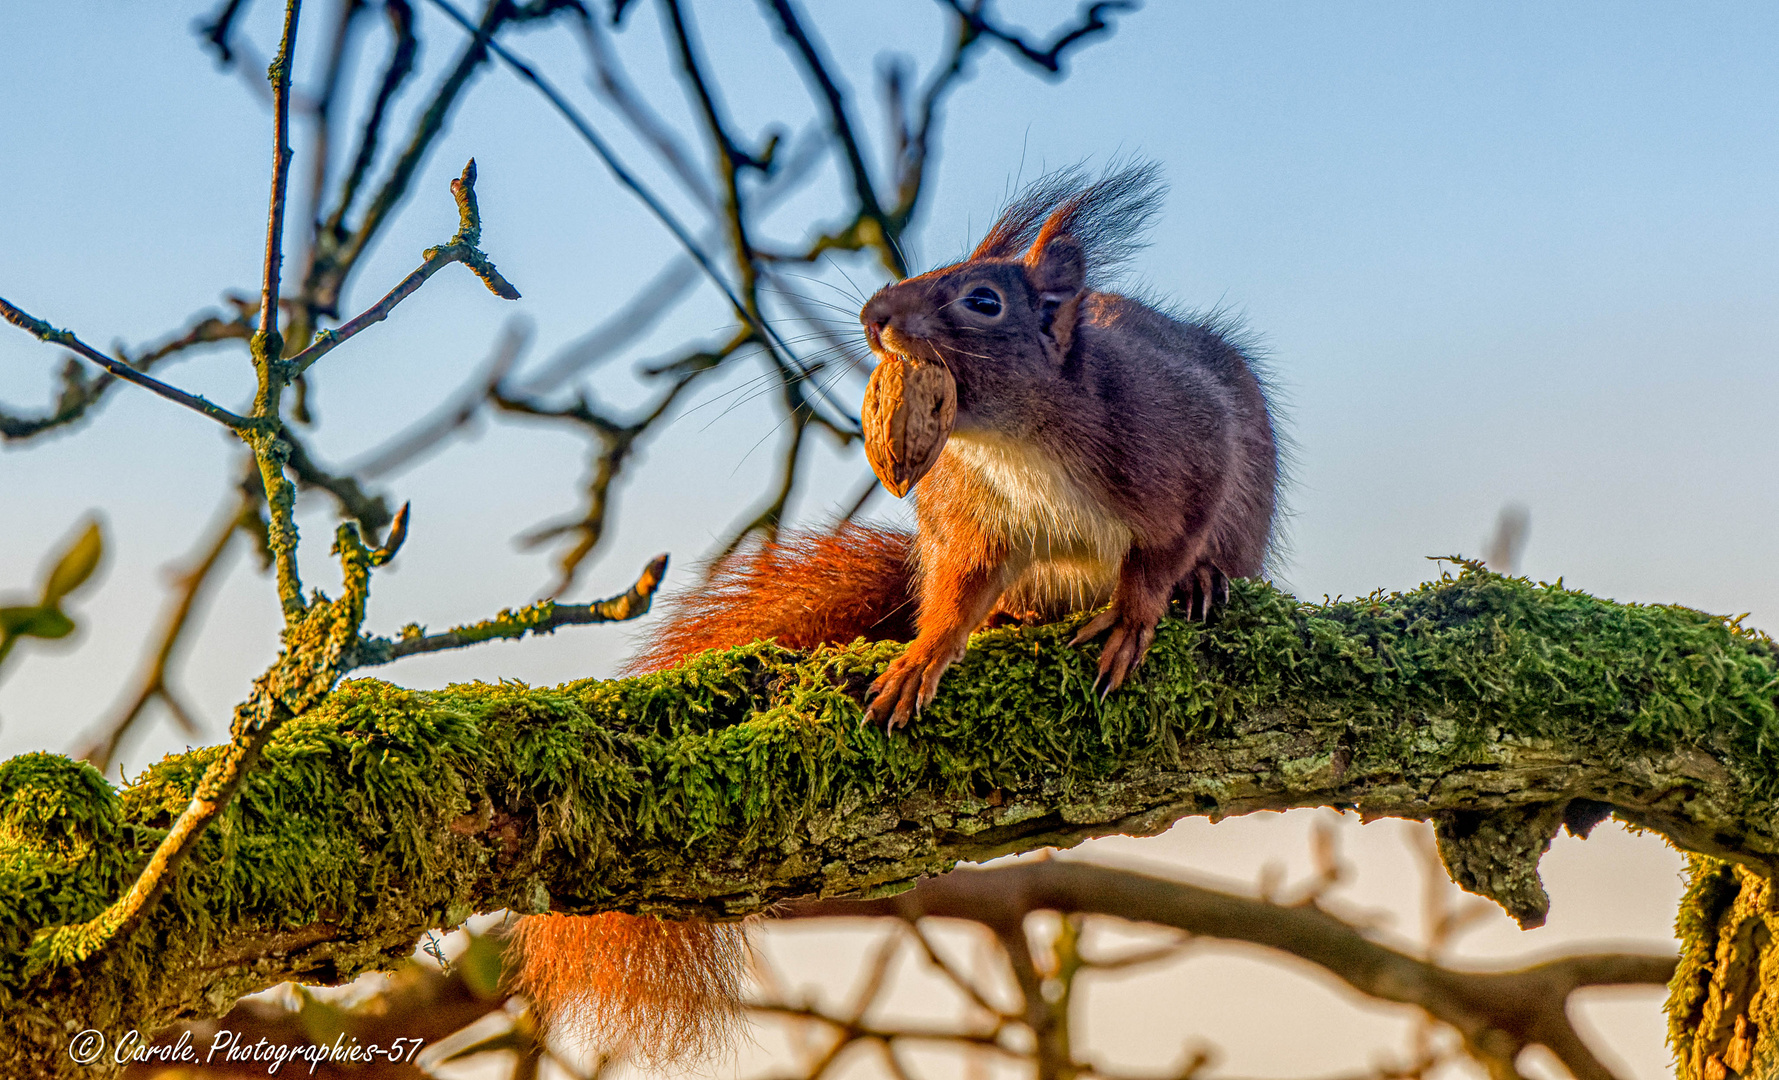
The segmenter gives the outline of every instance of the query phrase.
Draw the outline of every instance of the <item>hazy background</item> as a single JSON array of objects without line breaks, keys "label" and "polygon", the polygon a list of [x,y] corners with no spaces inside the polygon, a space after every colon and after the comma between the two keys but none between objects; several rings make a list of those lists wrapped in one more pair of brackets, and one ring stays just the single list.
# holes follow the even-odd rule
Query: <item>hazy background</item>
[{"label": "hazy background", "polygon": [[[1162,162],[1173,191],[1136,276],[1180,303],[1237,312],[1265,343],[1296,452],[1283,582],[1307,598],[1409,587],[1437,572],[1425,555],[1479,552],[1503,503],[1522,502],[1532,514],[1523,572],[1625,601],[1676,603],[1779,624],[1779,451],[1775,451],[1779,138],[1779,9],[1763,4],[1244,4],[1155,2],[1073,57],[1067,81],[1045,83],[991,51],[949,102],[915,263],[924,267],[965,251],[1015,181],[1059,164],[1139,153]],[[0,295],[99,346],[160,338],[229,289],[256,292],[270,153],[266,110],[189,32],[208,6],[0,0]],[[317,456],[346,463],[445,398],[517,312],[536,326],[535,364],[591,327],[675,252],[669,240],[532,90],[488,67],[426,165],[412,201],[360,270],[345,307],[363,308],[456,226],[445,182],[475,155],[487,250],[526,298],[508,306],[455,267],[316,368]],[[27,642],[0,683],[0,755],[68,747],[113,710],[163,603],[163,567],[185,554],[221,501],[238,452],[213,424],[125,386],[81,429],[0,449],[0,595],[29,587],[41,560],[91,508],[106,514],[109,548],[102,584],[81,596],[79,637],[51,648]],[[371,630],[466,621],[533,599],[551,580],[550,551],[515,551],[515,534],[578,507],[583,446],[555,429],[500,421],[386,485],[415,508],[408,547],[373,588]],[[1089,1043],[1129,1069],[1161,1070],[1190,1036],[1220,1044],[1235,1075],[1317,1075],[1362,1067],[1407,1014],[1356,1007],[1325,978],[1285,973],[1229,951],[1091,993]],[[766,490],[775,420],[761,406],[730,409],[751,371],[746,363],[653,443],[616,501],[616,528],[570,600],[617,593],[655,551],[675,554],[674,583]],[[1544,865],[1554,904],[1550,926],[1524,935],[1500,917],[1466,941],[1466,955],[1513,956],[1583,938],[1658,940],[1669,933],[1680,859],[1659,840],[1607,827],[1586,843],[1561,839]],[[239,556],[177,679],[215,738],[277,645],[272,586]],[[1096,842],[1082,852],[1250,883],[1267,860],[1306,868],[1304,814],[1182,825],[1162,839]],[[738,130],[814,114],[753,5],[703,2],[693,11]],[[940,9],[922,0],[805,3],[852,91],[855,116],[875,134],[874,57],[891,45],[930,63],[945,35]],[[406,662],[377,673],[414,687],[503,676],[545,683],[610,671],[631,631],[589,628]],[[1342,841],[1361,869],[1354,903],[1390,906],[1413,937],[1419,883],[1396,824],[1347,822]],[[1586,1018],[1633,1076],[1667,1075],[1657,991],[1590,998]],[[0,398],[17,412],[44,407],[62,356],[7,326],[0,335]],[[673,116],[686,112],[665,65],[652,7],[642,4],[618,39],[638,82]],[[236,405],[252,386],[244,350],[232,345],[163,369],[169,380]],[[805,521],[833,512],[864,474],[862,460],[825,444],[795,507]],[[511,39],[598,118],[573,41],[559,30]],[[708,291],[634,351],[648,359],[722,330],[727,314]],[[805,929],[775,933],[768,948],[809,957],[800,973],[843,984],[834,941]],[[401,99],[411,108],[461,41],[433,9],[421,8],[424,72]],[[332,589],[329,505],[305,502],[305,583]],[[792,240],[835,207],[831,172],[773,219]],[[163,719],[122,753],[130,772],[185,743]],[[1073,5],[1002,2],[1002,17],[1046,35]],[[245,25],[263,57],[275,46],[274,5],[262,2]],[[317,3],[304,16],[308,60],[328,21]],[[876,287],[867,264],[846,264],[860,290]],[[366,79],[387,48],[372,34]],[[857,304],[812,282],[811,296]]]}]

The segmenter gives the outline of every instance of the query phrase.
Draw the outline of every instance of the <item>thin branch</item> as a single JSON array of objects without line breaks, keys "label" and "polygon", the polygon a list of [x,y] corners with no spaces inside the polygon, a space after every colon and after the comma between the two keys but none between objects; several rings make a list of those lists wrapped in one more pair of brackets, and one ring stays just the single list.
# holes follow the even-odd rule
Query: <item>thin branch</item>
[{"label": "thin branch", "polygon": [[295,476],[300,488],[325,491],[338,502],[342,515],[357,521],[365,536],[375,544],[384,529],[393,522],[394,516],[383,496],[367,493],[357,477],[349,473],[336,474],[328,471],[315,462],[305,446],[287,424],[280,428],[279,437],[288,449],[284,467]]},{"label": "thin branch", "polygon": [[[0,411],[0,437],[10,441],[25,439],[78,422],[121,380],[107,370],[94,378],[87,378],[83,364],[70,357],[61,374],[61,388],[53,411],[37,416],[19,416]],[[147,373],[162,361],[197,346],[235,339],[246,340],[252,332],[250,325],[240,320],[226,320],[208,315],[196,322],[182,334],[161,343],[132,358],[120,352],[119,359],[138,372]]]},{"label": "thin branch", "polygon": [[[551,104],[584,139],[623,187],[631,191],[670,232],[722,293],[738,316],[758,335],[763,346],[780,362],[793,368],[801,379],[810,373],[773,330],[738,295],[687,230],[648,188],[640,183],[590,125],[547,80],[473,23],[447,0],[431,0],[463,28],[477,35],[477,40],[544,95]],[[844,405],[823,393],[842,418],[839,422],[823,417],[822,422],[841,434],[857,430],[857,420]]]},{"label": "thin branch", "polygon": [[700,279],[695,263],[684,257],[675,257],[620,310],[600,323],[582,337],[566,346],[540,370],[524,378],[523,385],[527,393],[547,393],[638,339],[657,324],[661,318],[686,296],[691,287]]},{"label": "thin branch", "polygon": [[[876,221],[881,231],[887,222],[846,109],[843,94],[828,71],[829,66],[803,26],[790,0],[765,0],[777,18],[780,31],[793,45],[806,76],[819,90],[827,113],[830,130],[843,151],[851,186],[857,205],[856,216]],[[898,278],[907,276],[908,270],[898,248],[885,248],[886,260],[892,273]]]},{"label": "thin branch", "polygon": [[214,404],[201,396],[191,394],[152,377],[126,363],[107,356],[83,342],[70,331],[57,329],[45,321],[35,318],[0,297],[0,317],[34,335],[40,340],[54,343],[70,350],[97,365],[118,379],[132,383],[204,415],[234,430],[242,430],[252,426],[252,421]]},{"label": "thin branch", "polygon": [[693,198],[714,212],[720,206],[717,194],[707,185],[694,165],[690,154],[659,115],[653,111],[632,84],[596,20],[584,13],[577,23],[594,72],[593,87],[644,142],[655,150],[657,156]]},{"label": "thin branch", "polygon": [[556,597],[569,591],[583,562],[597,547],[604,535],[611,490],[638,443],[698,378],[752,338],[745,331],[720,349],[699,351],[671,366],[676,380],[645,413],[627,423],[597,412],[584,392],[570,405],[552,408],[519,393],[497,386],[489,395],[501,410],[516,415],[568,423],[591,434],[598,444],[591,476],[586,487],[586,509],[575,519],[534,529],[520,539],[524,546],[535,546],[570,532],[579,534],[576,543],[558,561],[560,575],[548,594]]},{"label": "thin branch", "polygon": [[494,265],[479,249],[481,225],[474,191],[476,164],[472,157],[459,177],[451,182],[450,188],[459,208],[460,226],[458,231],[446,244],[425,250],[422,265],[408,275],[373,306],[338,328],[320,331],[313,343],[288,359],[287,364],[291,374],[301,374],[337,346],[368,327],[384,320],[402,300],[413,294],[431,276],[447,265],[460,262],[474,272],[495,295],[508,300],[518,299],[521,295],[496,269]]},{"label": "thin branch", "polygon": [[579,605],[558,604],[548,599],[515,611],[508,608],[492,619],[459,626],[443,633],[428,635],[419,626],[410,626],[396,639],[367,637],[360,642],[352,667],[361,668],[382,665],[407,656],[463,648],[493,640],[515,640],[529,635],[548,634],[563,626],[625,621],[637,618],[649,611],[654,594],[663,579],[669,556],[663,553],[651,561],[628,591],[607,599]]},{"label": "thin branch", "polygon": [[226,0],[218,11],[208,22],[200,22],[197,27],[198,33],[217,51],[219,63],[225,67],[233,63],[232,33],[234,24],[244,6],[244,0]]},{"label": "thin branch", "polygon": [[[311,271],[305,289],[319,312],[336,316],[345,281],[397,206],[406,195],[413,178],[469,80],[489,57],[481,35],[491,36],[519,13],[508,0],[488,0],[475,38],[468,43],[416,122],[408,143],[391,168],[356,228],[341,241],[337,250],[324,251]],[[341,209],[330,232],[338,234]],[[368,128],[366,139],[375,139]],[[397,67],[392,57],[392,73]]]},{"label": "thin branch", "polygon": [[[413,11],[407,0],[385,0],[385,9],[394,39],[390,57],[371,108],[361,128],[358,145],[352,164],[341,186],[334,210],[320,230],[318,245],[322,238],[337,242],[345,237],[344,219],[354,202],[363,180],[375,157],[388,106],[413,69],[418,49],[418,40],[413,30]],[[312,281],[314,268],[312,262],[310,277]]]},{"label": "thin branch", "polygon": [[[525,392],[535,394],[551,391],[589,367],[614,354],[650,330],[699,278],[697,266],[687,255],[676,256],[624,306],[584,336],[566,346],[540,370],[522,380]],[[753,204],[761,214],[777,207],[807,180],[826,153],[818,139],[800,139],[783,159],[755,194]],[[763,272],[768,281],[776,278],[769,267]],[[712,195],[710,205],[713,212],[720,210]]]},{"label": "thin branch", "polygon": [[985,870],[962,870],[920,882],[911,890],[883,900],[802,902],[786,905],[786,917],[884,915],[908,920],[934,916],[969,919],[992,927],[1012,950],[1020,944],[1011,928],[1028,912],[1039,910],[1104,915],[1177,928],[1199,936],[1247,942],[1278,950],[1320,966],[1371,998],[1413,1005],[1458,1031],[1477,1060],[1511,1068],[1515,1056],[1528,1045],[1545,1045],[1580,1080],[1612,1080],[1612,1075],[1576,1036],[1564,1010],[1570,993],[1585,986],[1666,984],[1677,962],[1673,956],[1622,954],[1575,954],[1504,972],[1463,971],[1436,965],[1369,940],[1361,931],[1314,905],[1285,906],[1228,894],[1184,883],[1071,861],[1051,860]]},{"label": "thin branch", "polygon": [[940,0],[981,34],[1002,43],[1026,60],[1052,74],[1061,74],[1063,58],[1069,48],[1084,39],[1111,30],[1113,25],[1105,19],[1107,13],[1133,11],[1139,6],[1134,0],[1102,0],[1084,5],[1078,25],[1062,33],[1045,49],[1033,46],[1017,34],[994,25],[985,13],[986,5],[980,1],[967,6],[960,0]]},{"label": "thin branch", "polygon": [[778,484],[775,492],[753,518],[731,532],[711,565],[716,565],[735,551],[755,532],[761,532],[768,540],[775,539],[795,484],[800,456],[810,419],[805,415],[793,412],[787,418],[790,428],[790,443],[785,451]]},{"label": "thin branch", "polygon": [[[298,531],[294,517],[295,489],[282,470],[290,447],[276,436],[282,417],[282,394],[290,379],[281,359],[285,344],[278,324],[283,222],[291,150],[289,146],[289,85],[301,0],[287,0],[279,49],[268,71],[274,106],[273,139],[274,155],[258,328],[249,341],[257,382],[252,411],[253,424],[241,431],[251,449],[267,504],[267,541],[274,558],[277,589],[287,626],[294,626],[307,611],[297,559]],[[190,807],[180,821],[193,817],[186,834],[169,838],[156,859],[168,853],[176,862],[241,781],[235,776],[216,788],[220,799],[206,814],[192,816]],[[118,922],[127,926],[138,917],[137,912],[157,895],[163,865],[152,874],[147,870],[124,903]],[[240,763],[244,769],[257,754],[256,750]]]},{"label": "thin branch", "polygon": [[[945,1028],[924,1028],[909,1026],[887,1027],[867,1024],[811,1006],[797,1006],[773,1003],[747,1004],[747,1011],[754,1014],[817,1022],[837,1030],[846,1041],[866,1039],[888,1042],[900,1040],[959,1043],[990,1050],[1016,1059],[1024,1056],[1001,1045],[997,1033],[959,1031]],[[818,1071],[812,1069],[812,1075],[819,1075]]]},{"label": "thin branch", "polygon": [[[278,337],[278,309],[281,280],[283,228],[292,150],[289,143],[290,86],[292,59],[302,0],[287,0],[279,50],[268,70],[274,112],[273,131],[274,150],[270,202],[267,220],[262,294],[258,337],[270,341]],[[277,356],[274,349],[268,356]]]},{"label": "thin branch", "polygon": [[931,139],[940,104],[963,74],[965,61],[981,35],[965,16],[958,15],[949,56],[927,81],[912,128],[898,113],[896,122],[899,136],[897,205],[892,218],[895,236],[899,237],[912,222],[925,188],[926,168],[931,156]]},{"label": "thin branch", "polygon": [[531,67],[493,39],[490,32],[475,25],[447,0],[431,0],[435,5],[463,28],[475,36],[476,45],[493,53],[542,94],[590,146],[623,187],[632,192],[669,231],[731,303],[732,307],[745,319],[748,311],[690,234],[655,196],[623,166],[611,149],[584,118],[560,94],[555,88]]},{"label": "thin branch", "polygon": [[347,55],[358,19],[365,12],[366,0],[339,0],[337,18],[320,91],[312,113],[313,133],[305,226],[310,235],[309,260],[312,265],[322,225],[321,209],[327,186],[328,168],[331,160],[333,108],[346,64]]},{"label": "thin branch", "polygon": [[926,929],[917,919],[907,923],[930,963],[939,969],[960,993],[967,998],[978,1008],[998,1022],[1015,1019],[990,1001],[973,980],[957,969],[938,949],[928,934]]}]

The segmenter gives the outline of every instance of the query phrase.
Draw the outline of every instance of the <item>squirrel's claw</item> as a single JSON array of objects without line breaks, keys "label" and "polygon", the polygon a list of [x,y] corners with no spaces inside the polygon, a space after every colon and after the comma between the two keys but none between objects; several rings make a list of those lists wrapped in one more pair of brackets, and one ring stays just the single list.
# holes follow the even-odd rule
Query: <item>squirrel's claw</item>
[{"label": "squirrel's claw", "polygon": [[1071,640],[1071,646],[1078,646],[1094,639],[1113,627],[1120,617],[1115,607],[1109,607],[1082,626]]},{"label": "squirrel's claw", "polygon": [[1201,564],[1181,587],[1186,594],[1186,616],[1190,621],[1208,622],[1213,613],[1227,605],[1230,593],[1229,579],[1215,565]]},{"label": "squirrel's claw", "polygon": [[1095,685],[1097,689],[1104,682],[1100,695],[1102,700],[1120,687],[1128,676],[1141,662],[1155,636],[1155,624],[1136,624],[1121,619],[1112,629],[1102,653]]},{"label": "squirrel's claw", "polygon": [[1120,687],[1128,676],[1141,662],[1155,636],[1155,620],[1132,619],[1115,603],[1085,624],[1072,639],[1071,645],[1079,645],[1110,631],[1102,651],[1093,688],[1101,701]]},{"label": "squirrel's claw", "polygon": [[952,661],[948,658],[930,655],[912,645],[902,656],[898,657],[870,687],[865,712],[866,721],[873,724],[883,723],[888,732],[905,726],[921,712],[934,699],[940,678]]}]

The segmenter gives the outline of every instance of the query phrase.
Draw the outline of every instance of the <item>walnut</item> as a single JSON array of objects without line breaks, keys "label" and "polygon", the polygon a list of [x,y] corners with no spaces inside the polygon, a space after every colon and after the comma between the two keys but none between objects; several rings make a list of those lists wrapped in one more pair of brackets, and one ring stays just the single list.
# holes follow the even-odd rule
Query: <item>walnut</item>
[{"label": "walnut", "polygon": [[950,434],[956,419],[956,382],[944,364],[893,356],[880,360],[867,386],[862,412],[863,439],[867,457],[885,488],[900,498],[933,466]]}]

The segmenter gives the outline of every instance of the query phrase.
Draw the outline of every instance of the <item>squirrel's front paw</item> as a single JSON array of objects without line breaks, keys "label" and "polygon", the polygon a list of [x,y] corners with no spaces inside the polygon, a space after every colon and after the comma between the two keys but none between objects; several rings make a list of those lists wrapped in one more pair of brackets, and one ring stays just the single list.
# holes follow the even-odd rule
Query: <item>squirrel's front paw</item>
[{"label": "squirrel's front paw", "polygon": [[871,684],[865,714],[866,720],[872,724],[883,723],[890,731],[904,726],[934,699],[940,677],[952,661],[950,657],[922,647],[917,642],[890,664],[883,674]]},{"label": "squirrel's front paw", "polygon": [[1102,699],[1121,686],[1127,677],[1141,662],[1155,636],[1156,620],[1131,617],[1115,604],[1085,624],[1070,643],[1077,646],[1110,631],[1102,652],[1095,684]]}]

